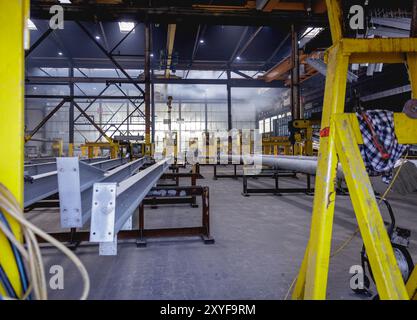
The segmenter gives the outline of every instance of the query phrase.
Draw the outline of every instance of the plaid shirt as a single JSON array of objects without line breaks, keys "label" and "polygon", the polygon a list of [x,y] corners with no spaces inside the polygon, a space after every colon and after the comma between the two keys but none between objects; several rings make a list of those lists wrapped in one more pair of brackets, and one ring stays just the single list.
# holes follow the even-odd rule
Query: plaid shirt
[{"label": "plaid shirt", "polygon": [[382,110],[371,110],[365,112],[368,118],[371,122],[375,131],[381,142],[390,156],[387,160],[383,159],[373,142],[371,132],[360,114],[356,114],[359,121],[360,129],[364,140],[364,144],[359,146],[364,163],[369,175],[372,176],[382,175],[383,182],[388,183],[392,180],[394,166],[397,161],[402,155],[408,146],[399,144],[396,137],[394,127],[393,112]]}]

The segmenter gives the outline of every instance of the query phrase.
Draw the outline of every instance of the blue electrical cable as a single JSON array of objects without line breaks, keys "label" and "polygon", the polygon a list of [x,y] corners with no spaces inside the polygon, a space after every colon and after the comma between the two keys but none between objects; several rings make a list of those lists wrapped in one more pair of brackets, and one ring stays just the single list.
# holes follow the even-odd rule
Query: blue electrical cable
[{"label": "blue electrical cable", "polygon": [[0,263],[0,281],[7,294],[9,297],[17,299],[17,295],[6,274],[3,268]]},{"label": "blue electrical cable", "polygon": [[[9,240],[9,243],[12,249],[16,262],[19,272],[21,282],[23,290],[25,293],[28,289],[28,279],[24,264],[23,265],[23,260],[21,255],[14,244]],[[10,226],[2,211],[0,209],[0,218],[10,231],[12,231]],[[31,299],[31,295],[27,298]]]}]

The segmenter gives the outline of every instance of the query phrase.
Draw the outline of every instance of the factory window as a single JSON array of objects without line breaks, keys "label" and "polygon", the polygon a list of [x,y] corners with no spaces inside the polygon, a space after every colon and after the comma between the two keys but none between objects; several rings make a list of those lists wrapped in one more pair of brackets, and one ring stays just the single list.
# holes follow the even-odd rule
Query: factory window
[{"label": "factory window", "polygon": [[259,123],[259,133],[261,134],[265,132],[264,129],[264,120],[260,120]]},{"label": "factory window", "polygon": [[266,120],[265,118],[264,131],[266,133],[272,132],[271,131],[271,118],[267,118]]},{"label": "factory window", "polygon": [[271,118],[271,132],[274,132],[274,135],[276,135],[276,128],[275,128],[277,117],[278,119],[278,116],[274,116],[272,117]]}]

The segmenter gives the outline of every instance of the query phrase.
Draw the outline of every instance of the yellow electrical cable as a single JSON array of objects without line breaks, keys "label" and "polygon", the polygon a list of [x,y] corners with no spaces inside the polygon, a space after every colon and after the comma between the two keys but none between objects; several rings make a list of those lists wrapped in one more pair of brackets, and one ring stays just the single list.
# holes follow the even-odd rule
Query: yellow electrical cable
[{"label": "yellow electrical cable", "polygon": [[[409,151],[408,153],[408,149],[407,152],[398,169],[390,183],[382,196],[378,202],[378,206],[379,205],[381,204],[383,200],[385,200],[388,193],[391,189],[395,182],[398,177],[401,170],[408,157]],[[330,256],[330,258],[332,258],[341,252],[354,238],[358,233],[360,231],[358,227],[352,235],[339,246]],[[287,300],[288,297],[297,279],[297,275],[293,280],[283,300]]]}]

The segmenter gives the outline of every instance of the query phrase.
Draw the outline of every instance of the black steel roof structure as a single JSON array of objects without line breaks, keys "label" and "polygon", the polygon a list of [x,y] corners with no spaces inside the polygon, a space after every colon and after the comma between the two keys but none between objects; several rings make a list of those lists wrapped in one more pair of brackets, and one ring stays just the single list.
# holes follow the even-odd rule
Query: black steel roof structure
[{"label": "black steel roof structure", "polygon": [[[144,24],[149,22],[151,27],[152,47],[152,55],[151,64],[153,69],[158,69],[163,63],[163,53],[166,49],[168,24],[176,24],[175,40],[173,50],[175,57],[175,67],[179,70],[224,70],[228,69],[262,71],[267,70],[290,52],[290,40],[288,36],[292,24],[296,24],[300,29],[310,26],[326,26],[327,18],[325,14],[309,14],[305,11],[280,11],[264,12],[255,9],[214,12],[201,9],[197,5],[235,6],[242,6],[248,1],[108,1],[116,4],[99,4],[105,1],[79,1],[73,0],[71,4],[62,5],[65,13],[65,22],[63,30],[50,31],[48,23],[51,16],[48,9],[58,1],[33,0],[31,7],[31,18],[38,30],[31,32],[31,43],[36,45],[27,58],[27,67],[68,67],[68,59],[72,59],[73,67],[104,68],[115,67],[108,58],[88,37],[78,25],[82,24],[92,35],[100,37],[99,43],[125,68],[143,69],[144,59]],[[121,33],[118,25],[119,21],[129,21],[137,24],[133,32],[127,34]],[[58,51],[65,53],[58,56]]]}]

